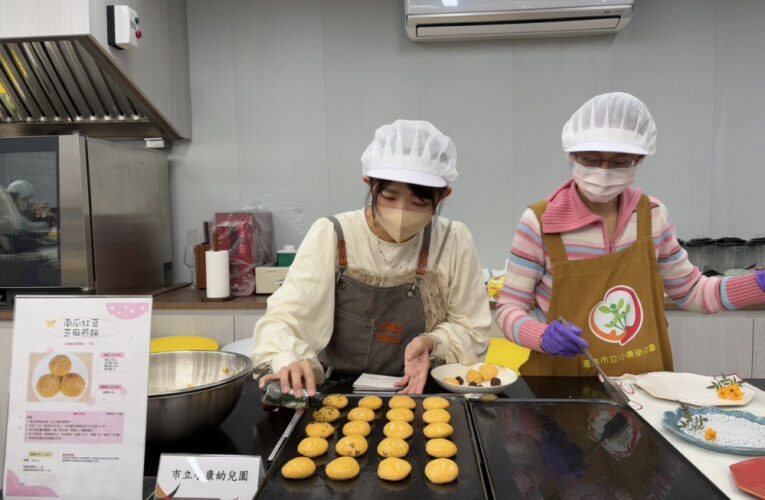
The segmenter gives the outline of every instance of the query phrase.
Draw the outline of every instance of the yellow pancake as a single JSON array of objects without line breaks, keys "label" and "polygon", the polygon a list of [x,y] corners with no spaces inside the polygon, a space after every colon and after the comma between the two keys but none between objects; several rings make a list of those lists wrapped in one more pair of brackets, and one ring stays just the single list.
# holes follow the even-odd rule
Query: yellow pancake
[{"label": "yellow pancake", "polygon": [[326,438],[332,435],[335,430],[333,426],[327,422],[319,422],[315,421],[306,425],[305,431],[307,436],[312,437],[322,438]]},{"label": "yellow pancake", "polygon": [[450,407],[450,402],[445,398],[437,396],[426,398],[423,402],[423,407],[425,410],[436,409],[446,409]]},{"label": "yellow pancake", "polygon": [[354,420],[346,423],[343,427],[342,432],[344,436],[353,435],[359,435],[365,437],[370,434],[371,430],[369,423],[363,420]]},{"label": "yellow pancake", "polygon": [[347,456],[343,456],[333,460],[325,466],[325,471],[328,477],[335,480],[346,480],[354,478],[359,474],[360,468],[359,464],[354,458]]},{"label": "yellow pancake", "polygon": [[61,378],[61,392],[68,397],[77,397],[81,395],[85,388],[85,380],[78,374],[74,373],[70,373]]},{"label": "yellow pancake", "polygon": [[386,414],[386,418],[391,421],[398,420],[409,422],[414,421],[414,414],[411,410],[404,408],[394,408],[389,410]]},{"label": "yellow pancake", "polygon": [[296,457],[284,464],[281,470],[283,477],[290,479],[303,479],[312,475],[316,469],[314,462],[310,458],[302,457]]},{"label": "yellow pancake", "polygon": [[366,439],[360,435],[353,434],[344,437],[337,442],[335,449],[338,455],[355,457],[363,455],[367,451],[368,447]]},{"label": "yellow pancake", "polygon": [[369,408],[373,410],[377,410],[382,407],[383,402],[381,398],[377,396],[369,395],[371,396],[366,396],[361,399],[358,403],[357,407],[365,407]]},{"label": "yellow pancake", "polygon": [[430,439],[426,445],[426,452],[431,456],[435,458],[449,458],[457,454],[457,446],[451,441],[441,438],[437,438],[435,439]]},{"label": "yellow pancake", "polygon": [[326,439],[315,437],[306,437],[297,445],[297,451],[302,455],[310,458],[317,457],[326,453],[329,445]]},{"label": "yellow pancake", "polygon": [[314,411],[312,415],[315,420],[319,422],[332,422],[336,420],[340,417],[340,413],[338,409],[328,406],[324,406],[319,409]]},{"label": "yellow pancake", "polygon": [[389,408],[400,408],[413,409],[416,407],[416,403],[414,399],[408,396],[404,395],[399,395],[392,397],[389,401]]},{"label": "yellow pancake", "polygon": [[455,462],[447,458],[436,458],[428,463],[425,468],[425,476],[432,482],[438,484],[450,483],[456,479],[459,473],[459,468]]},{"label": "yellow pancake", "polygon": [[443,422],[434,422],[427,425],[423,430],[424,435],[429,439],[438,438],[445,438],[451,436],[453,433],[453,427],[449,423]]},{"label": "yellow pancake", "polygon": [[56,355],[50,360],[49,365],[49,369],[52,374],[58,377],[62,377],[67,374],[71,371],[72,365],[71,361],[69,357],[65,355]]},{"label": "yellow pancake", "polygon": [[374,411],[368,408],[362,407],[355,407],[348,413],[347,417],[349,421],[358,420],[362,420],[368,422],[372,422],[375,418]]},{"label": "yellow pancake", "polygon": [[405,456],[409,450],[409,445],[404,439],[393,437],[387,437],[379,442],[377,449],[378,455],[385,457],[396,457],[400,458]]},{"label": "yellow pancake", "polygon": [[413,434],[413,430],[412,426],[408,423],[404,421],[398,420],[388,422],[384,427],[383,430],[384,435],[388,437],[395,437],[403,439],[407,439]]},{"label": "yellow pancake", "polygon": [[394,457],[390,457],[381,461],[378,467],[378,476],[382,479],[390,481],[399,481],[405,478],[410,474],[412,467],[407,461]]},{"label": "yellow pancake", "polygon": [[442,409],[435,409],[431,410],[428,410],[423,413],[423,421],[429,424],[436,422],[450,422],[451,417],[449,411]]},{"label": "yellow pancake", "polygon": [[341,394],[333,394],[325,397],[323,401],[323,405],[333,407],[339,409],[345,408],[348,404],[348,398]]}]

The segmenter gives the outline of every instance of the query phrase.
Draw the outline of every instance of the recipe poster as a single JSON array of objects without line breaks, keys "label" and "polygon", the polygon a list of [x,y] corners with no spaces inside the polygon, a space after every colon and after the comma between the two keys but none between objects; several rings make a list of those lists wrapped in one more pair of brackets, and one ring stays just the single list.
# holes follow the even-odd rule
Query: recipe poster
[{"label": "recipe poster", "polygon": [[5,499],[76,498],[81,500],[141,498],[146,424],[147,388],[152,301],[151,297],[26,297],[18,297],[15,305],[5,470],[3,476],[3,494]]}]

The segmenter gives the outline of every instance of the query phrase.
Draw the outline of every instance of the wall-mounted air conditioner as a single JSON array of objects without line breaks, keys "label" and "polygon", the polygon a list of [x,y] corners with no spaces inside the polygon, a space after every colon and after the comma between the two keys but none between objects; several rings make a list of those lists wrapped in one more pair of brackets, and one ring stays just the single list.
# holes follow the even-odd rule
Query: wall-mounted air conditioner
[{"label": "wall-mounted air conditioner", "polygon": [[633,0],[418,0],[405,0],[405,26],[408,37],[414,41],[446,41],[525,37],[574,36],[605,34],[612,34],[623,28],[630,20],[633,10]]}]

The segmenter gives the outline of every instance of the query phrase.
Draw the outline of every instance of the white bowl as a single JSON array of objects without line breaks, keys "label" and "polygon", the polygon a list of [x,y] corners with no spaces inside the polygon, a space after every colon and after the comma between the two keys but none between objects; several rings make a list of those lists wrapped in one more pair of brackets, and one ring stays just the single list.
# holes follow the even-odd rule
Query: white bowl
[{"label": "white bowl", "polygon": [[[499,393],[504,391],[513,383],[517,380],[518,376],[513,370],[499,365],[495,365],[498,371],[497,377],[501,380],[501,384],[496,386],[492,386],[489,381],[484,381],[480,386],[469,386],[466,380],[466,374],[469,369],[477,370],[485,363],[477,363],[468,365],[457,363],[452,363],[436,367],[431,370],[431,375],[439,386],[449,392],[465,394],[468,393]],[[464,385],[458,385],[446,382],[442,379],[447,378],[455,378],[458,376],[465,380]]]}]

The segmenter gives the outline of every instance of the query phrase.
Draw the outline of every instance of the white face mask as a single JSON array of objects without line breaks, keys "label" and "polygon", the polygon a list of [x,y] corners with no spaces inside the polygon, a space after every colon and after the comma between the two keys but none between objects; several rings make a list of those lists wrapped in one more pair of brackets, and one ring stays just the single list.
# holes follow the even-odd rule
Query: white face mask
[{"label": "white face mask", "polygon": [[375,219],[390,236],[397,242],[406,241],[424,229],[432,218],[432,212],[418,212],[407,210],[377,206],[375,209]]},{"label": "white face mask", "polygon": [[634,181],[636,173],[636,166],[626,168],[614,169],[607,169],[596,167],[587,167],[575,162],[574,161],[572,176],[579,189],[590,201],[598,203],[604,203],[612,200],[627,189]]}]

